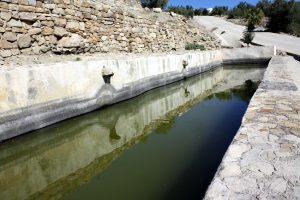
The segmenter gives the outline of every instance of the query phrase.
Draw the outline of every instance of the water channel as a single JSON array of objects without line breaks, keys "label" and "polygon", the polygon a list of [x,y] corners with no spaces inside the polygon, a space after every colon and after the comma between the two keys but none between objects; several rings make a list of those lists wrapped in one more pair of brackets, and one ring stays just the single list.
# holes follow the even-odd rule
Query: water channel
[{"label": "water channel", "polygon": [[0,143],[0,199],[7,200],[36,199],[91,199],[119,200],[176,199],[202,199],[224,154],[241,123],[242,117],[257,86],[256,82],[262,79],[264,70],[263,66],[239,67],[225,66],[185,80],[150,91],[133,99],[119,103],[79,117],[74,118],[8,141]]}]

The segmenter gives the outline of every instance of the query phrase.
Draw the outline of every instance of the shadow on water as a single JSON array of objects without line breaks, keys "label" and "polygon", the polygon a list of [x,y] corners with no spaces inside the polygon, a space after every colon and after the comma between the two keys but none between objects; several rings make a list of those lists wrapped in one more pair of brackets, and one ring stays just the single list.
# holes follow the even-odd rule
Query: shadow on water
[{"label": "shadow on water", "polygon": [[262,77],[264,68],[219,68],[210,72],[148,92],[138,97],[92,113],[65,121],[60,123],[8,141],[0,144],[0,199],[16,200],[23,199],[191,199],[202,198],[227,148],[239,127],[243,115],[251,98],[257,87],[257,83]]}]

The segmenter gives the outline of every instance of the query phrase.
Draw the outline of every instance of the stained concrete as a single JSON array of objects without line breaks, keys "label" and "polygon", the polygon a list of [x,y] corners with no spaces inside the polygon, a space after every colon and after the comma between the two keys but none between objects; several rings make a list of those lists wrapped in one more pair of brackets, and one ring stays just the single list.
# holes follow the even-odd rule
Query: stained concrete
[{"label": "stained concrete", "polygon": [[300,199],[300,97],[300,62],[296,61],[293,57],[275,57],[272,58],[266,71],[262,82],[252,99],[245,115],[241,126],[228,150],[206,194],[206,199]]},{"label": "stained concrete", "polygon": [[[110,105],[136,96],[154,88],[162,86],[212,69],[222,64],[237,63],[262,62],[268,62],[273,55],[275,51],[274,47],[256,47],[252,48],[247,48],[199,52],[199,51],[181,54],[168,54],[160,56],[147,56],[131,58],[108,59],[76,61],[72,62],[16,67],[12,66],[0,69],[0,141],[8,139],[30,131],[38,129],[72,117],[92,111],[106,105]],[[110,84],[104,84],[101,71],[103,65],[109,66],[114,74]],[[187,59],[188,63],[187,69],[183,69],[182,61]]]}]

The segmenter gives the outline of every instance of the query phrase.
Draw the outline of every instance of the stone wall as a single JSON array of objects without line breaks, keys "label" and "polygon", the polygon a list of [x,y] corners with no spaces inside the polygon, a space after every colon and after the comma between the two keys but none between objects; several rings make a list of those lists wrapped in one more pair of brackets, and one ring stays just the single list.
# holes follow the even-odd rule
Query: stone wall
[{"label": "stone wall", "polygon": [[[137,0],[97,0],[91,2],[87,0],[46,0],[42,1],[36,0],[2,0],[0,3],[0,56],[3,58],[21,54],[38,54],[50,52],[60,54],[74,53],[115,52],[157,52],[184,49],[186,42],[197,42],[205,45],[206,49],[214,49],[219,48],[219,43],[210,35],[190,25],[180,16],[171,16],[167,13],[162,13],[156,14],[151,12],[147,12],[140,7]],[[161,16],[167,20],[160,20]]]}]

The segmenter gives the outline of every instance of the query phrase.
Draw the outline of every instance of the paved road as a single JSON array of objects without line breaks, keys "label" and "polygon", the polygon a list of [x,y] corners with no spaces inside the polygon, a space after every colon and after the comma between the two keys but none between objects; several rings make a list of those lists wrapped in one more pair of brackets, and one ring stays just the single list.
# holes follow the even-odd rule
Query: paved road
[{"label": "paved road", "polygon": [[[196,22],[210,30],[217,28],[214,32],[222,41],[223,45],[236,46],[242,35],[245,28],[244,26],[237,25],[217,17],[209,16],[202,16],[198,17],[193,18]],[[266,46],[274,45],[280,50],[291,53],[300,55],[300,38],[287,35],[283,34],[279,34],[267,32],[256,32],[255,37],[253,42],[262,45],[268,45]],[[226,33],[221,34],[224,30]]]}]

